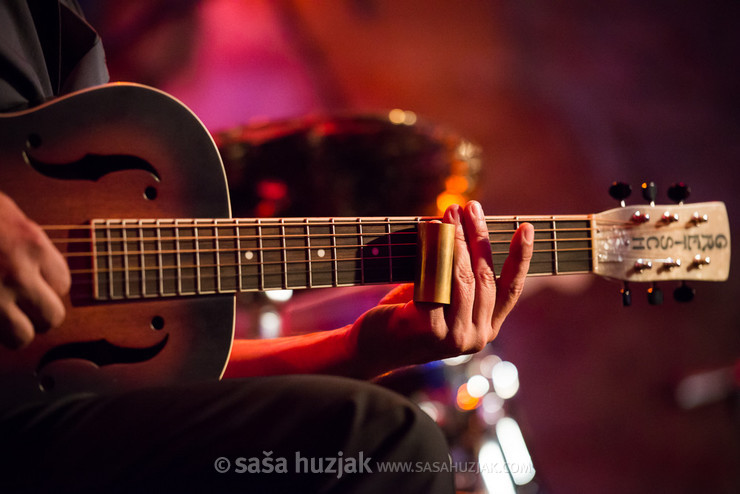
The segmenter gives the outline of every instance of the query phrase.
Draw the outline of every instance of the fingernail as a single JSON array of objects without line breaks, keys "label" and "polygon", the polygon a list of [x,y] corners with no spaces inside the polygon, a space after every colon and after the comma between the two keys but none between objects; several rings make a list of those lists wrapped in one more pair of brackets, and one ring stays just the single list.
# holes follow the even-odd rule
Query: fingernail
[{"label": "fingernail", "polygon": [[530,223],[530,227],[524,229],[524,239],[526,243],[530,244],[533,242],[534,238],[534,228]]},{"label": "fingernail", "polygon": [[484,213],[483,212],[481,205],[476,201],[471,201],[470,204],[471,209],[474,217],[478,219],[483,218]]},{"label": "fingernail", "polygon": [[456,205],[451,205],[445,213],[445,219],[449,222],[455,224],[459,224],[460,220],[459,207]]}]

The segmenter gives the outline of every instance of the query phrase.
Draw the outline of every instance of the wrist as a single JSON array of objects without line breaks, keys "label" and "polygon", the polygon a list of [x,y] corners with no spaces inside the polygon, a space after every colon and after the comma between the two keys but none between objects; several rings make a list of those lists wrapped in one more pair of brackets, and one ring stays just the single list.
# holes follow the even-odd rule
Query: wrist
[{"label": "wrist", "polygon": [[401,342],[392,336],[399,333],[393,329],[397,321],[397,311],[400,305],[390,304],[377,306],[363,314],[355,323],[348,327],[348,354],[353,364],[353,373],[358,377],[365,379],[371,379],[396,369],[405,365],[400,356]]}]

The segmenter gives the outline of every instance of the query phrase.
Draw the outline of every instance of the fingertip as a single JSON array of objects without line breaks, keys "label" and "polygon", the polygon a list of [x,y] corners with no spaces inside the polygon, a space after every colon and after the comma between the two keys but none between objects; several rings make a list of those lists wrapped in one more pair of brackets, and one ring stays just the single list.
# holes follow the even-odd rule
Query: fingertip
[{"label": "fingertip", "polygon": [[475,219],[481,219],[484,215],[483,210],[481,205],[478,201],[472,200],[467,203],[466,210],[470,211],[471,216]]},{"label": "fingertip", "polygon": [[0,325],[0,345],[12,350],[18,350],[28,345],[33,340],[35,332],[31,321],[26,317],[17,309],[7,311],[6,316]]},{"label": "fingertip", "polygon": [[527,244],[533,244],[534,238],[534,226],[530,223],[523,223],[520,227],[521,234],[522,236],[522,240]]},{"label": "fingertip", "polygon": [[64,257],[58,250],[54,249],[49,251],[50,255],[41,263],[41,274],[54,291],[61,296],[68,294],[71,288],[71,274]]},{"label": "fingertip", "polygon": [[446,210],[443,218],[445,223],[456,224],[460,224],[461,212],[461,206],[457,204],[451,204]]}]

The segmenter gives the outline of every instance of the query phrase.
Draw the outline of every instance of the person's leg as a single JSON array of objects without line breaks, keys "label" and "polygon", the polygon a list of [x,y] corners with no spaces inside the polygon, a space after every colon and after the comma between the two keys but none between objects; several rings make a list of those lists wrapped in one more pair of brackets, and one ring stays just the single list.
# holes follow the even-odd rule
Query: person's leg
[{"label": "person's leg", "polygon": [[[453,481],[450,472],[430,472],[449,461],[446,443],[438,427],[412,403],[389,391],[367,383],[338,378],[311,376],[284,376],[141,390],[112,396],[78,398],[0,416],[1,473],[0,492],[16,490],[62,492],[355,492],[453,492]],[[427,472],[379,473],[378,462],[404,462]]]}]

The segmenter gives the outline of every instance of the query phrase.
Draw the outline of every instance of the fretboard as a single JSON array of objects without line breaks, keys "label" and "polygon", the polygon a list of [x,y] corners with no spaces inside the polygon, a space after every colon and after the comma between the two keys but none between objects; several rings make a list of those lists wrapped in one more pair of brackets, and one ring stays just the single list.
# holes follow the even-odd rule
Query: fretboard
[{"label": "fretboard", "polygon": [[[96,220],[91,224],[92,258],[91,274],[95,299],[101,300],[198,295],[279,289],[295,289],[411,282],[414,278],[417,224],[429,218],[312,218],[308,219],[252,219]],[[529,275],[548,275],[591,272],[593,268],[591,220],[586,216],[562,216],[558,217],[487,217],[494,267],[498,273],[507,255],[510,238],[521,222],[531,222],[535,228],[535,246]]]}]

